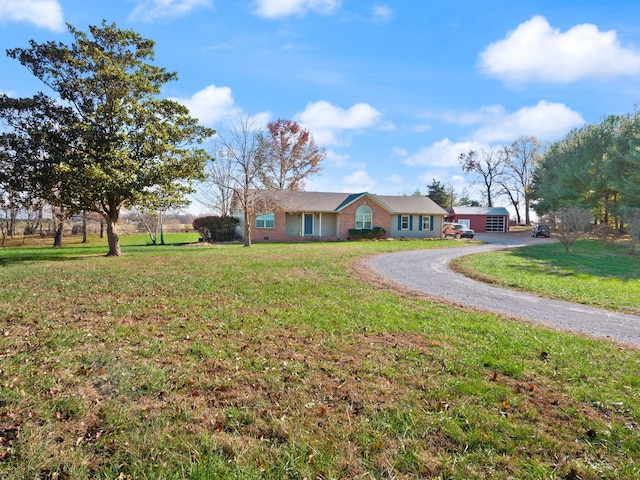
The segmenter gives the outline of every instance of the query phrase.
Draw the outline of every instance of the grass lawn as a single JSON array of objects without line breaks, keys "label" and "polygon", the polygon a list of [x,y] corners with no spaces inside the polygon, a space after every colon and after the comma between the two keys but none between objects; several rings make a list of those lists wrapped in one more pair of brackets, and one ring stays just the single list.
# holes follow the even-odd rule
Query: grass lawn
[{"label": "grass lawn", "polygon": [[518,289],[561,300],[631,313],[640,314],[640,256],[632,256],[628,245],[612,243],[604,244],[598,241],[585,239],[577,241],[568,255],[560,243],[548,243],[505,251],[463,257],[453,261],[454,268],[470,276],[506,287]]},{"label": "grass lawn", "polygon": [[640,357],[637,350],[435,303],[377,286],[353,266],[369,254],[443,246],[456,241],[429,241],[332,243],[203,246],[146,246],[144,241],[123,238],[123,258],[104,258],[105,243],[71,244],[63,248],[0,248],[0,477],[24,479],[351,479],[355,478],[530,479],[615,479],[640,477]]}]

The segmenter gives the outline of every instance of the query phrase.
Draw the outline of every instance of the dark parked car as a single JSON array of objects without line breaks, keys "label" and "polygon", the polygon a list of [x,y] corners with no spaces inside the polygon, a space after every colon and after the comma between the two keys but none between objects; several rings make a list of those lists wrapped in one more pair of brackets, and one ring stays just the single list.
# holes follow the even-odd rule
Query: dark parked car
[{"label": "dark parked car", "polygon": [[532,236],[537,238],[538,237],[544,237],[549,238],[550,236],[550,229],[549,225],[545,224],[536,224],[532,231]]},{"label": "dark parked car", "polygon": [[443,237],[453,237],[457,239],[460,238],[474,238],[474,230],[471,229],[462,224],[456,223],[443,223]]}]

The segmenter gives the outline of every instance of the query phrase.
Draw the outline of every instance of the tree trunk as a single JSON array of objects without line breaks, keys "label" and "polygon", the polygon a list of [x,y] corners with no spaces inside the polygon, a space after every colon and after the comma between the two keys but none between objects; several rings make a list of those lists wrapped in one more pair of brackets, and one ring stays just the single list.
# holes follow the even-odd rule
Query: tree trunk
[{"label": "tree trunk", "polygon": [[106,219],[107,235],[108,243],[109,247],[109,251],[106,256],[110,257],[112,256],[117,257],[122,255],[121,251],[120,246],[119,238],[116,232],[117,221],[107,217]]},{"label": "tree trunk", "polygon": [[251,232],[250,217],[248,213],[247,209],[245,206],[244,217],[244,227],[245,241],[244,246],[247,247],[251,247],[252,243],[251,242]]},{"label": "tree trunk", "polygon": [[64,223],[63,221],[59,221],[54,235],[54,240],[53,247],[56,248],[62,247],[62,243],[63,233]]},{"label": "tree trunk", "polygon": [[522,225],[522,221],[521,216],[519,209],[519,205],[516,203],[512,203],[513,206],[516,214],[516,222],[518,225]]},{"label": "tree trunk", "polygon": [[15,235],[15,232],[17,220],[17,209],[12,206],[11,205],[9,209],[10,215],[8,230],[9,235],[12,239]]},{"label": "tree trunk", "polygon": [[82,221],[82,230],[83,236],[82,243],[87,243],[87,217],[85,212],[83,212]]},{"label": "tree trunk", "polygon": [[164,235],[163,224],[164,223],[160,223],[160,243],[161,245],[165,245]]},{"label": "tree trunk", "polygon": [[525,223],[526,225],[530,225],[530,199],[526,195],[524,200],[525,216]]},{"label": "tree trunk", "polygon": [[55,248],[62,247],[64,225],[65,215],[65,209],[62,207],[52,207],[52,216],[54,223],[54,240],[53,247]]},{"label": "tree trunk", "polygon": [[40,206],[38,213],[39,231],[41,239],[44,235],[43,226],[44,222],[43,220],[44,216],[44,212],[43,211],[44,207]]}]

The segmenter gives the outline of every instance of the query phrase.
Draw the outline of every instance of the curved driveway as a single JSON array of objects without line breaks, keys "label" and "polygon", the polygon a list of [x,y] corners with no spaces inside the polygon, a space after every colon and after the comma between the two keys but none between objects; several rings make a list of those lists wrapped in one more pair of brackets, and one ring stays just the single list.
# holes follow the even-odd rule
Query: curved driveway
[{"label": "curved driveway", "polygon": [[374,257],[367,262],[370,267],[385,277],[397,283],[432,296],[461,304],[524,319],[554,327],[583,333],[592,336],[609,338],[619,342],[640,346],[640,316],[625,314],[545,298],[493,286],[470,279],[448,268],[448,263],[454,258],[471,254],[521,246],[533,242],[544,242],[550,240],[533,238],[519,234],[479,234],[475,237],[488,243],[485,245],[391,253]]}]

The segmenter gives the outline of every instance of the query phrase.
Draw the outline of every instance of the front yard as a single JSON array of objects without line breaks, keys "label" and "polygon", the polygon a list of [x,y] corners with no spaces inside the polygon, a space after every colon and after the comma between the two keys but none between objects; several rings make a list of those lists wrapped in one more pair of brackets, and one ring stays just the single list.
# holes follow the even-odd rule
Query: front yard
[{"label": "front yard", "polygon": [[370,284],[350,267],[362,256],[404,249],[429,248],[450,243],[439,241],[379,242],[205,247],[124,245],[122,258],[103,258],[104,245],[70,246],[60,250],[0,249],[0,474],[10,478],[82,479],[367,478],[583,478],[637,478],[640,474],[640,379],[639,352],[599,341],[438,304]]}]

